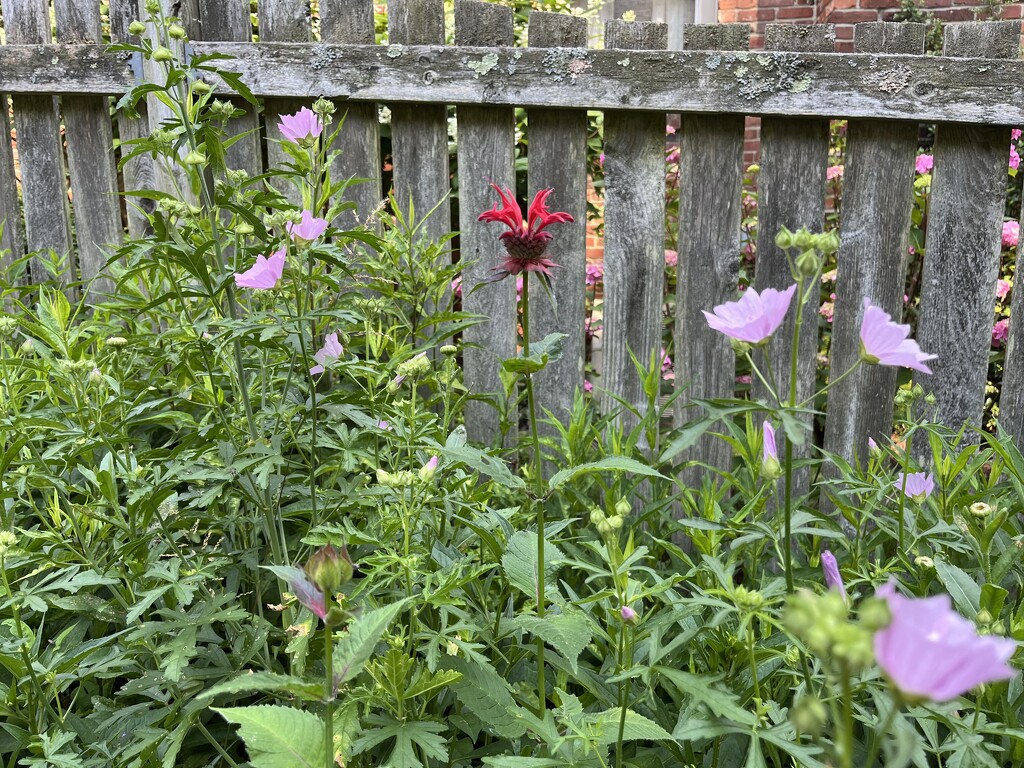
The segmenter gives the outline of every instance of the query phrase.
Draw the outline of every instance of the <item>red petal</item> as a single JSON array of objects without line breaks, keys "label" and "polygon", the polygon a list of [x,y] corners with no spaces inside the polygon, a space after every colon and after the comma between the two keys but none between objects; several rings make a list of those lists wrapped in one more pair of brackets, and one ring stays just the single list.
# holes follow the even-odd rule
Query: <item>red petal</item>
[{"label": "red petal", "polygon": [[496,222],[501,222],[514,231],[519,231],[523,230],[522,214],[513,192],[507,189],[503,190],[493,183],[491,186],[498,192],[501,203],[500,210],[497,203],[491,210],[483,212],[478,218],[479,221]]}]

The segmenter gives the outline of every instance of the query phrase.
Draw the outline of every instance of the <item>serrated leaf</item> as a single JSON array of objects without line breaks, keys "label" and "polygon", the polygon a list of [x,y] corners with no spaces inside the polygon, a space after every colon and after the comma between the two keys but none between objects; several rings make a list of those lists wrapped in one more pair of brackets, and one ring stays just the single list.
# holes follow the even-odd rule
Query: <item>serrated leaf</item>
[{"label": "serrated leaf", "polygon": [[562,470],[552,476],[549,482],[549,488],[553,490],[563,485],[570,480],[582,474],[607,471],[624,471],[651,477],[656,477],[667,480],[667,478],[656,470],[643,463],[631,458],[619,456],[610,456],[595,462],[590,462]]},{"label": "serrated leaf", "polygon": [[[666,730],[651,720],[631,710],[626,710],[623,734],[623,741],[648,741],[671,740],[674,738]],[[621,713],[618,707],[598,713],[587,715],[586,720],[594,727],[597,737],[597,743],[602,746],[617,742]]]},{"label": "serrated leaf", "polygon": [[[502,556],[502,567],[510,583],[532,599],[537,600],[538,552],[536,534],[525,531],[518,531],[510,539]],[[558,597],[554,582],[556,569],[552,562],[565,556],[552,542],[545,541],[545,593],[550,597]]]},{"label": "serrated leaf", "polygon": [[323,683],[308,681],[298,677],[262,671],[256,672],[250,671],[232,679],[223,682],[204,691],[196,697],[201,700],[214,697],[221,694],[236,693],[251,691],[270,692],[285,692],[307,701],[323,701],[324,692]]},{"label": "serrated leaf", "polygon": [[590,624],[585,614],[581,610],[557,614],[549,614],[542,618],[530,615],[523,615],[517,618],[515,623],[523,629],[540,638],[560,653],[569,664],[574,674],[578,671],[578,657],[590,642],[593,636]]},{"label": "serrated leaf", "polygon": [[976,616],[980,608],[981,588],[968,574],[958,567],[949,563],[942,558],[936,557],[934,561],[936,574],[952,598],[959,611],[964,615],[970,618]]},{"label": "serrated leaf", "polygon": [[373,653],[378,642],[397,616],[405,607],[407,599],[388,606],[369,611],[350,625],[348,634],[338,640],[333,653],[333,664],[336,678],[339,684],[345,683],[358,675],[362,668]]},{"label": "serrated leaf", "polygon": [[680,692],[691,697],[696,701],[706,706],[713,714],[747,726],[754,726],[756,719],[753,714],[743,709],[738,703],[738,697],[733,693],[713,686],[713,680],[664,666],[655,666],[654,671],[670,680]]},{"label": "serrated leaf", "polygon": [[545,758],[510,756],[500,756],[498,757],[488,757],[483,759],[484,765],[494,768],[564,768],[565,761]]},{"label": "serrated leaf", "polygon": [[419,746],[426,757],[445,762],[448,757],[447,746],[442,734],[445,730],[444,724],[432,721],[407,719],[400,721],[393,718],[389,715],[370,715],[367,719],[368,723],[379,726],[368,730],[356,740],[353,746],[353,754],[358,755],[390,739],[394,739],[394,744],[388,759],[380,765],[384,768],[421,768],[423,764],[417,755],[415,747]]},{"label": "serrated leaf", "polygon": [[521,715],[522,710],[515,702],[508,682],[491,667],[460,657],[444,659],[444,665],[461,674],[461,679],[454,683],[452,688],[456,696],[468,711],[481,720],[483,724],[504,738],[516,738],[526,733],[526,724]]},{"label": "serrated leaf", "polygon": [[239,732],[249,754],[249,763],[255,768],[319,768],[324,765],[323,722],[310,712],[279,706],[264,705],[260,706],[213,709],[229,722],[240,726]]},{"label": "serrated leaf", "polygon": [[509,488],[520,488],[525,487],[525,481],[512,473],[504,462],[499,458],[488,454],[470,445],[446,446],[438,451],[451,461],[463,463],[480,473]]}]

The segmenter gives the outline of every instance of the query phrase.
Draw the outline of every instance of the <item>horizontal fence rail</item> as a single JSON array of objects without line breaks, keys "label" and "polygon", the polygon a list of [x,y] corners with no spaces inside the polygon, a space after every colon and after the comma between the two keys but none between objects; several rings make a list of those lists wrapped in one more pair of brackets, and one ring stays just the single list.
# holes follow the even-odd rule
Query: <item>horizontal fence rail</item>
[{"label": "horizontal fence rail", "polygon": [[[195,55],[222,53],[234,58],[217,65],[240,75],[256,96],[349,99],[356,101],[468,104],[716,113],[844,118],[874,118],[1012,125],[1024,122],[1024,61],[1006,61],[994,66],[980,59],[866,54],[700,51],[632,51],[627,55],[611,50],[403,45],[375,46],[271,43],[194,43],[190,48]],[[11,45],[0,47],[0,90],[9,93],[45,93],[122,94],[137,83],[137,67],[130,58],[94,45]]]},{"label": "horizontal fence rail", "polygon": [[[768,25],[765,51],[748,51],[746,25],[689,25],[683,30],[684,50],[667,51],[665,24],[611,22],[604,50],[588,48],[585,20],[537,11],[530,15],[530,48],[512,48],[512,9],[473,0],[457,0],[454,44],[448,46],[441,0],[391,0],[388,44],[375,46],[371,0],[320,0],[320,42],[293,0],[259,0],[260,43],[253,43],[248,0],[195,0],[198,18],[183,20],[192,39],[184,55],[227,54],[215,66],[237,73],[263,102],[262,114],[250,107],[232,124],[236,133],[254,132],[232,147],[228,163],[255,176],[279,159],[276,118],[324,95],[349,114],[340,141],[337,175],[367,179],[346,192],[363,222],[384,198],[378,104],[391,107],[391,159],[396,198],[432,215],[426,230],[438,239],[459,228],[469,287],[486,277],[500,247],[493,227],[475,218],[495,200],[489,183],[514,184],[515,107],[525,108],[529,145],[528,192],[552,187],[551,208],[572,213],[576,223],[560,225],[549,255],[563,267],[553,283],[554,302],[533,318],[535,337],[554,330],[570,332],[564,359],[540,376],[540,407],[564,417],[583,381],[587,110],[605,111],[605,381],[611,399],[644,408],[632,357],[647,365],[659,352],[663,294],[665,115],[681,114],[678,258],[675,337],[677,385],[687,390],[675,409],[676,426],[701,413],[690,401],[731,396],[735,382],[734,353],[700,313],[734,297],[740,265],[740,200],[744,117],[764,116],[762,169],[759,181],[757,288],[784,288],[792,279],[773,241],[777,227],[822,227],[829,119],[850,118],[834,321],[832,376],[856,359],[863,296],[899,317],[909,233],[917,123],[937,123],[921,320],[922,347],[940,355],[933,380],[918,379],[936,396],[938,417],[953,428],[981,422],[991,321],[1010,129],[1024,124],[1024,62],[1019,60],[1020,22],[948,25],[944,56],[923,56],[923,25],[858,24],[854,54],[836,54],[830,26]],[[144,233],[146,198],[134,198],[121,215],[113,203],[122,191],[168,189],[172,181],[146,156],[135,157],[117,173],[113,128],[122,141],[148,135],[165,116],[152,97],[132,115],[111,112],[112,99],[156,75],[152,65],[102,44],[98,4],[53,0],[59,42],[51,39],[46,0],[1,0],[6,41],[0,48],[0,99],[10,96],[13,121],[0,135],[0,221],[6,222],[0,247],[16,256],[44,249],[68,254],[73,232],[80,278],[102,278],[102,264],[124,235]],[[894,373],[870,368],[834,389],[824,446],[851,459],[863,454],[868,436],[886,437],[891,427]],[[497,390],[499,359],[515,354],[513,281],[465,294],[465,309],[491,319],[468,332],[464,377],[474,388]],[[1002,425],[1016,435],[1024,434],[1024,330],[1011,325],[1003,383]],[[458,130],[459,222],[450,221],[448,118],[454,104]],[[111,41],[130,42],[127,25],[140,14],[137,0],[110,0]],[[699,440],[684,457],[723,470],[732,459],[723,441]],[[499,421],[486,405],[474,404],[467,427],[475,439],[491,442]],[[814,354],[797,372],[800,394],[814,385]],[[816,352],[819,337],[812,321],[800,346]],[[787,357],[782,339],[770,351],[779,363]]]}]

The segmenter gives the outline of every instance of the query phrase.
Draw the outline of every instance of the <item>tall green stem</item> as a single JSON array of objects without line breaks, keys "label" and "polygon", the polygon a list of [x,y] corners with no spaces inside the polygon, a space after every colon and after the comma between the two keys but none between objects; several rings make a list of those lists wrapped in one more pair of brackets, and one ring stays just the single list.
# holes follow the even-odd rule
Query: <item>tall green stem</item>
[{"label": "tall green stem", "polygon": [[325,662],[325,689],[326,703],[324,732],[325,768],[334,768],[335,764],[334,758],[333,721],[334,717],[335,701],[333,666],[333,628],[325,625],[324,630]]},{"label": "tall green stem", "polygon": [[864,768],[873,768],[876,759],[879,753],[884,736],[888,731],[901,707],[898,701],[894,700],[893,704],[880,729],[876,730],[873,736],[867,759],[864,764]]},{"label": "tall green stem", "polygon": [[898,545],[900,556],[904,552],[905,538],[905,513],[906,491],[910,466],[911,446],[913,433],[912,430],[907,432],[904,449],[904,457],[902,471],[902,479],[899,497],[898,508]]},{"label": "tall green stem", "polygon": [[[532,502],[535,507],[537,530],[537,616],[543,618],[546,610],[545,599],[545,511],[543,501],[543,479],[540,443],[536,415],[535,400],[531,373],[525,373],[531,439],[533,446],[533,477],[535,485],[535,497]],[[529,302],[529,271],[523,274],[523,283],[521,300],[523,335],[523,357],[528,357],[530,353]],[[539,712],[542,718],[546,707],[545,664],[545,649],[544,642],[539,636],[536,640],[538,675],[538,688]]]},{"label": "tall green stem", "polygon": [[[793,454],[790,436],[787,431],[785,435],[785,451],[784,455],[785,475],[784,504],[784,535],[783,548],[787,589],[791,594],[794,590],[794,584],[792,568],[792,546],[791,537]],[[791,352],[789,387],[789,393],[786,406],[792,408],[796,405],[800,332],[802,325],[804,301],[804,281],[802,277],[798,280],[797,296],[801,300],[797,303]]]}]

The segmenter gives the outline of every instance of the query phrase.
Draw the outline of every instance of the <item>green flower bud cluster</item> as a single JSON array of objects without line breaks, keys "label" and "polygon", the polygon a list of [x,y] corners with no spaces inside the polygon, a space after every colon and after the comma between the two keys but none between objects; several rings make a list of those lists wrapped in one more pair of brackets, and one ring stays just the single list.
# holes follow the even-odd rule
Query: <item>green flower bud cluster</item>
[{"label": "green flower bud cluster", "polygon": [[12,551],[18,542],[18,537],[13,531],[5,530],[0,532],[0,557],[5,556],[8,552]]},{"label": "green flower bud cluster", "polygon": [[263,223],[268,230],[275,229],[280,230],[284,229],[286,223],[299,223],[301,220],[301,214],[295,214],[285,211],[279,211],[274,213],[264,216]]},{"label": "green flower bud cluster", "polygon": [[158,150],[166,151],[171,149],[176,139],[177,135],[174,131],[166,129],[158,128],[152,131],[150,135],[150,141],[157,146]]},{"label": "green flower bud cluster", "polygon": [[605,538],[609,537],[622,528],[624,524],[624,517],[618,513],[608,516],[600,508],[596,507],[591,510],[590,517],[590,521],[596,528],[599,534]]},{"label": "green flower bud cluster", "polygon": [[421,377],[430,372],[431,366],[430,361],[425,354],[419,354],[411,358],[402,362],[397,369],[397,375],[403,377],[410,378],[416,378]]},{"label": "green flower bud cluster", "polygon": [[827,709],[820,699],[812,695],[804,695],[797,700],[790,714],[791,721],[798,732],[817,736],[821,734],[829,720]]},{"label": "green flower bud cluster", "polygon": [[190,215],[196,216],[202,213],[202,209],[198,206],[192,205],[176,199],[167,198],[158,201],[158,209],[170,216],[175,216],[179,218],[184,218]]},{"label": "green flower bud cluster", "polygon": [[835,231],[820,233],[812,233],[805,228],[801,228],[796,232],[791,232],[787,227],[782,227],[776,236],[775,241],[777,247],[785,251],[796,250],[798,254],[793,263],[797,277],[810,278],[814,277],[820,272],[822,265],[821,256],[833,254],[837,252],[840,245],[839,237]]},{"label": "green flower bud cluster", "polygon": [[134,20],[129,24],[128,30],[131,35],[138,36],[144,35],[146,31],[146,24],[138,20]]},{"label": "green flower bud cluster", "polygon": [[335,113],[336,109],[334,103],[322,97],[316,100],[312,106],[312,111],[318,115],[321,119],[322,123],[327,124],[330,120],[331,116]]},{"label": "green flower bud cluster", "polygon": [[376,470],[376,477],[378,483],[387,487],[395,489],[401,489],[415,485],[418,479],[417,473],[407,470],[402,470],[392,473],[380,468]]},{"label": "green flower bud cluster", "polygon": [[874,661],[873,642],[873,632],[887,625],[890,619],[887,605],[884,600],[869,599],[862,604],[857,622],[850,618],[845,600],[836,590],[829,590],[825,595],[816,595],[806,590],[801,590],[789,598],[783,617],[786,628],[805,642],[809,649],[824,661],[843,668],[849,673],[855,674],[869,666]]},{"label": "green flower bud cluster", "polygon": [[228,169],[226,172],[226,177],[229,183],[235,186],[239,186],[245,183],[250,177],[247,171],[239,169]]},{"label": "green flower bud cluster", "polygon": [[9,316],[0,316],[0,338],[12,338],[16,332],[18,327],[18,322],[16,318]]},{"label": "green flower bud cluster", "polygon": [[762,608],[765,604],[765,599],[762,593],[756,590],[752,590],[742,585],[735,587],[732,593],[732,598],[737,608],[744,612],[752,613]]},{"label": "green flower bud cluster", "polygon": [[352,578],[354,567],[346,548],[342,547],[340,552],[330,545],[326,545],[312,555],[305,565],[304,570],[310,581],[320,589],[325,595],[329,595]]},{"label": "green flower bud cluster", "polygon": [[209,114],[212,118],[220,120],[226,120],[234,116],[239,112],[234,105],[228,102],[217,99],[213,99],[208,105]]}]

